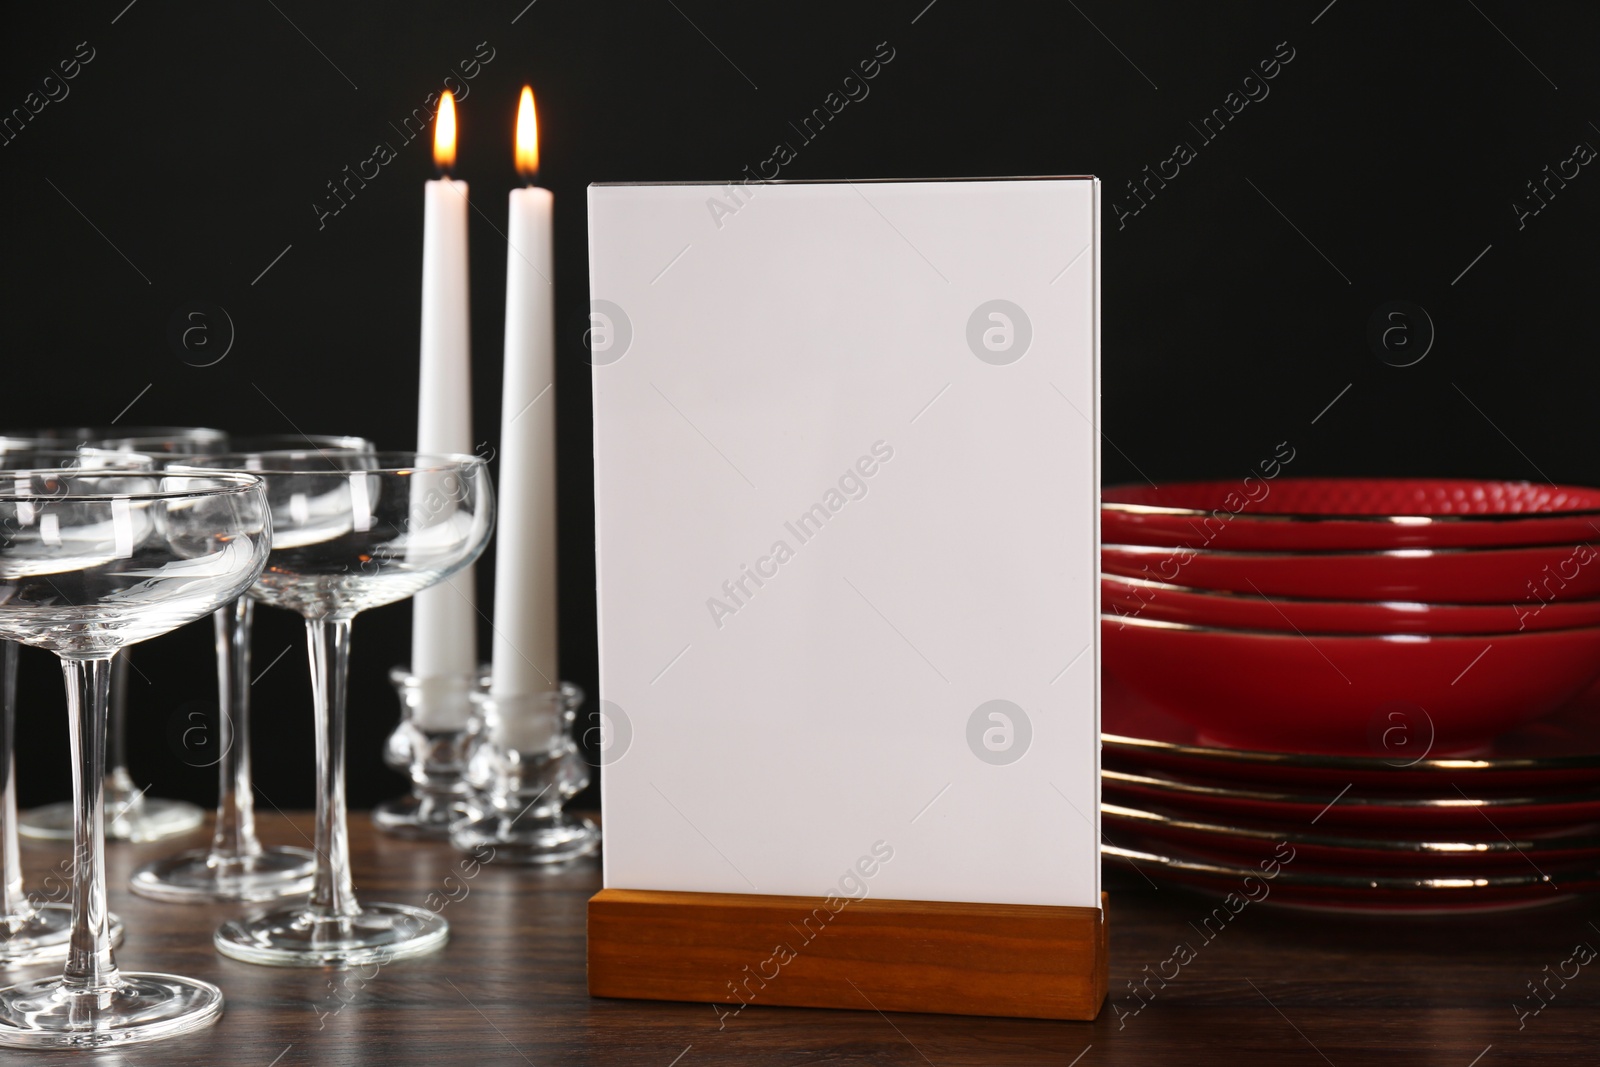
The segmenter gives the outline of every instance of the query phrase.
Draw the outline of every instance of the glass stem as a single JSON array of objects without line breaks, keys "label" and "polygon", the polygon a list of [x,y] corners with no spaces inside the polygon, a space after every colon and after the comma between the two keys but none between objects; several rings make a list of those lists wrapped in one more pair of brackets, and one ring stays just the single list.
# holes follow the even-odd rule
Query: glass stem
[{"label": "glass stem", "polygon": [[355,916],[359,911],[350,876],[345,775],[346,691],[351,620],[345,619],[307,619],[308,648],[314,703],[316,742],[316,769],[318,785],[315,837],[317,865],[309,908],[316,915],[331,918]]},{"label": "glass stem", "polygon": [[210,858],[216,862],[229,862],[259,855],[262,849],[255,833],[250,755],[249,708],[251,638],[254,603],[243,596],[234,603],[217,610],[213,616],[218,668],[219,701],[218,736],[219,797]]},{"label": "glass stem", "polygon": [[36,910],[25,894],[18,833],[15,775],[14,734],[18,657],[19,647],[15,642],[0,642],[0,775],[4,776],[3,790],[0,794],[0,884],[0,924],[21,922],[31,917]]},{"label": "glass stem", "polygon": [[74,879],[71,938],[62,984],[67,992],[105,997],[121,985],[111,947],[105,863],[105,764],[108,693],[112,665],[110,656],[61,657],[68,698],[69,734],[73,765],[74,825]]},{"label": "glass stem", "polygon": [[114,653],[113,673],[110,685],[109,766],[106,787],[108,794],[107,801],[117,814],[136,803],[137,791],[127,767],[126,756],[126,713],[129,682],[130,652],[125,648]]}]

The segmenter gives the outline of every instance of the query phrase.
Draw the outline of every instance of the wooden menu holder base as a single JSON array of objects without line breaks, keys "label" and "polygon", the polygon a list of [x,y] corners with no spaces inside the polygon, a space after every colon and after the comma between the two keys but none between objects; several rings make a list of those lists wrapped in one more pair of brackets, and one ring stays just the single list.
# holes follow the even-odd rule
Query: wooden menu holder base
[{"label": "wooden menu holder base", "polygon": [[860,899],[847,902],[835,913],[814,897],[603,889],[589,900],[587,950],[589,992],[592,996],[706,1002],[729,1014],[749,1004],[1077,1020],[1095,1019],[1108,992],[1107,900],[1098,908]]}]

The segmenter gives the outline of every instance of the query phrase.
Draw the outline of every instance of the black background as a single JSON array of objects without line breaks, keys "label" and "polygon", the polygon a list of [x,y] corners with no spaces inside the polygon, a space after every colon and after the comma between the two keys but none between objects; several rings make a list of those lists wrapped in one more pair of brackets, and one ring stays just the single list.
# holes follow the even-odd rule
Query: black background
[{"label": "black background", "polygon": [[[492,447],[498,431],[507,190],[512,187],[511,132],[519,85],[531,81],[539,100],[544,183],[556,193],[563,675],[593,692],[595,672],[584,186],[596,180],[732,180],[789,140],[799,151],[781,177],[802,179],[1095,173],[1105,181],[1103,374],[1106,481],[1241,476],[1285,440],[1296,450],[1288,473],[1447,474],[1600,482],[1591,246],[1600,209],[1600,179],[1587,166],[1520,226],[1513,204],[1582,142],[1600,146],[1592,5],[1348,0],[1213,4],[1118,4],[1100,0],[1020,6],[949,0],[768,6],[703,0],[509,0],[492,4],[251,2],[237,5],[115,0],[12,13],[1,38],[0,113],[19,107],[86,41],[95,57],[0,150],[4,424],[208,424],[236,431],[364,434],[393,449],[414,442],[423,181],[434,174],[426,137],[405,144],[393,129],[480,48],[494,50],[461,99],[459,177],[471,182],[477,436]],[[200,623],[138,649],[131,695],[132,769],[159,794],[213,800],[214,770],[185,764],[172,725],[215,701],[209,625]],[[298,620],[266,609],[258,614],[257,671],[289,649],[255,687],[257,778],[266,802],[289,809],[312,803],[309,687]],[[385,673],[408,658],[408,606],[367,613],[354,631],[349,794],[359,808],[402,789],[379,755],[398,710]],[[61,688],[49,655],[23,652],[22,802],[65,797],[68,787]],[[1438,336],[1423,361],[1400,368],[1380,359],[1366,337],[1375,309],[1397,299],[1425,307]],[[236,332],[227,357],[210,367],[167,341],[170,318],[194,300],[225,308]],[[808,144],[791,129],[884,41],[895,53],[869,88]],[[1193,129],[1266,60],[1291,48],[1294,56],[1209,144]],[[383,140],[398,156],[320,228],[315,205]],[[1114,203],[1137,206],[1125,185],[1183,141],[1197,156],[1120,226]],[[477,572],[488,611],[492,563]],[[1414,314],[1406,338],[1426,343]]]}]

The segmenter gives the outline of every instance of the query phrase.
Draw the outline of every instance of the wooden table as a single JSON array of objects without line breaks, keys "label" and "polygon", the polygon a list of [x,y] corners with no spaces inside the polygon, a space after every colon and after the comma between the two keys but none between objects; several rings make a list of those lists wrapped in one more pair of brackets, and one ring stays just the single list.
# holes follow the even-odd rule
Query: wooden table
[{"label": "wooden table", "polygon": [[[1535,1008],[1525,984],[1558,970],[1580,940],[1600,949],[1600,906],[1583,899],[1533,911],[1463,918],[1351,918],[1248,907],[1208,942],[1194,927],[1216,902],[1172,888],[1154,889],[1136,875],[1107,872],[1112,896],[1112,1002],[1093,1024],[751,1007],[722,1025],[707,1005],[594,1000],[584,991],[584,902],[601,884],[596,861],[549,873],[489,862],[468,879],[457,868],[462,858],[444,845],[403,841],[375,833],[364,815],[352,818],[355,881],[363,897],[424,904],[435,892],[452,927],[451,943],[437,956],[352,971],[267,968],[222,958],[209,937],[230,907],[159,905],[124,889],[136,864],[205,839],[111,848],[112,905],[128,929],[118,960],[125,968],[168,970],[217,982],[229,1000],[221,1023],[197,1035],[111,1054],[3,1053],[0,1063],[291,1066],[304,1065],[631,1065],[691,1067],[714,1064],[1141,1065],[1439,1064],[1454,1067],[1600,1062],[1600,964],[1580,970],[1519,1028],[1513,1001]],[[1153,978],[1141,1009],[1126,983],[1159,971],[1181,941],[1194,956],[1164,988]],[[309,819],[271,816],[260,822],[265,841],[304,844]],[[24,852],[32,887],[70,850],[29,845]]]}]

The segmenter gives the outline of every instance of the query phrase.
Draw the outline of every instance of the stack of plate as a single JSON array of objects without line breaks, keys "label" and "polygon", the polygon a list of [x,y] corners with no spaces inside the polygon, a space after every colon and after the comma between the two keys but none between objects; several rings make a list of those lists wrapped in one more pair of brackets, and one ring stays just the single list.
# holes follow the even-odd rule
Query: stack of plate
[{"label": "stack of plate", "polygon": [[1403,911],[1456,911],[1531,906],[1555,902],[1564,894],[1600,889],[1600,696],[1586,697],[1561,714],[1505,735],[1472,758],[1424,758],[1413,763],[1379,756],[1333,756],[1244,750],[1203,743],[1193,728],[1108,687],[1103,718],[1105,857],[1135,868],[1151,879],[1177,881],[1201,890],[1300,907]]},{"label": "stack of plate", "polygon": [[1146,874],[1245,899],[1311,907],[1414,911],[1522,907],[1558,900],[1564,893],[1600,888],[1600,695],[1585,694],[1600,671],[1600,556],[1600,490],[1485,482],[1256,479],[1253,499],[1235,482],[1107,491],[1103,517],[1104,809],[1108,856]]}]

